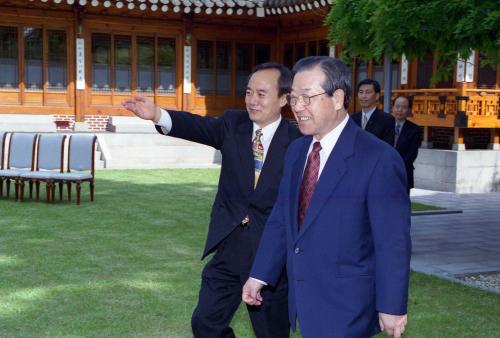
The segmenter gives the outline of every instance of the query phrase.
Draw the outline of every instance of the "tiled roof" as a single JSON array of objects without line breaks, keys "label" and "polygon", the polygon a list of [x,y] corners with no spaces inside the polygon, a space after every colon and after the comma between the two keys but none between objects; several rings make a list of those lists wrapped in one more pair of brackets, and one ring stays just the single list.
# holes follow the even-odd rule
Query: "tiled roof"
[{"label": "tiled roof", "polygon": [[182,12],[187,13],[204,14],[249,15],[255,15],[261,17],[275,15],[283,15],[301,12],[318,9],[332,4],[332,0],[224,0],[226,1],[218,0],[29,0],[33,2],[38,1],[46,3],[51,2],[58,4],[76,5],[108,8],[115,7],[119,9],[125,8],[131,10],[138,9],[143,11],[164,12],[172,11],[176,13]]}]

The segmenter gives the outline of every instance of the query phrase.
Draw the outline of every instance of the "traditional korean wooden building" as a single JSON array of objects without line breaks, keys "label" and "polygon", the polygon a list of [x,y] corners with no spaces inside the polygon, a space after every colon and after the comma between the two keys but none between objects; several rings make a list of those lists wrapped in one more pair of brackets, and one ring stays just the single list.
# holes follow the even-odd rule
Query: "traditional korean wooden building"
[{"label": "traditional korean wooden building", "polygon": [[[328,29],[322,24],[332,1],[294,0],[227,0],[12,0],[0,0],[0,120],[8,114],[29,114],[34,116],[51,116],[59,130],[78,129],[105,130],[109,116],[129,116],[119,103],[131,95],[146,95],[165,108],[188,110],[199,114],[219,115],[225,108],[244,107],[243,95],[248,74],[254,65],[271,60],[281,62],[290,67],[300,58],[310,55],[339,55],[342,46],[330,47],[326,38]],[[455,147],[481,148],[500,143],[500,116],[499,107],[500,85],[500,67],[481,67],[481,51],[475,51],[468,60],[458,61],[449,80],[431,86],[431,78],[437,68],[431,51],[423,60],[395,62],[392,67],[394,95],[405,94],[413,97],[413,120],[423,127],[426,144],[434,143],[435,147],[450,148]],[[383,86],[384,65],[375,62],[356,60],[351,68],[354,84],[366,77],[377,79]],[[356,102],[350,108],[356,110]]]}]

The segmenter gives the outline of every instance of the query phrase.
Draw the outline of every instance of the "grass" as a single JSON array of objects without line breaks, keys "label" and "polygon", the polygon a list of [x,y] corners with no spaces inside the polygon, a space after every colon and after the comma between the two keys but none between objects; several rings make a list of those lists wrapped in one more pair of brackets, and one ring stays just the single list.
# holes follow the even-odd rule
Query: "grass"
[{"label": "grass", "polygon": [[[191,337],[190,316],[196,303],[202,265],[200,258],[206,234],[211,204],[216,190],[218,170],[122,170],[124,171],[97,171],[96,200],[92,203],[88,202],[88,187],[84,186],[81,206],[67,202],[57,202],[54,206],[41,201],[26,200],[21,204],[5,197],[0,200],[0,329],[0,337],[162,337],[175,338]],[[499,337],[500,296],[420,274],[414,273],[411,278],[409,309],[410,323],[405,337]],[[253,337],[246,313],[242,307],[232,323],[238,337]]]},{"label": "grass", "polygon": [[411,205],[412,211],[428,211],[439,210],[443,210],[443,208],[438,207],[431,205],[424,204],[415,202],[412,202],[412,207]]}]

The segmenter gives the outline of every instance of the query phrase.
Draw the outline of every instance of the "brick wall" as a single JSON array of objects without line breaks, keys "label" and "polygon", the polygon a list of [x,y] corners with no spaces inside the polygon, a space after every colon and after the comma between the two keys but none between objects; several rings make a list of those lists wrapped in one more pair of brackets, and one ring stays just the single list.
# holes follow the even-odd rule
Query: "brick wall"
[{"label": "brick wall", "polygon": [[53,116],[57,131],[71,131],[73,130],[74,122],[75,120],[74,115],[55,115]]},{"label": "brick wall", "polygon": [[106,131],[107,129],[107,125],[109,118],[109,116],[97,115],[86,115],[85,118],[85,123],[86,121],[89,127],[89,130],[94,131]]},{"label": "brick wall", "polygon": [[[107,124],[110,116],[96,115],[85,115],[85,121],[88,125],[90,131],[107,131]],[[75,115],[55,115],[53,116],[57,131],[73,131],[75,120]]]}]

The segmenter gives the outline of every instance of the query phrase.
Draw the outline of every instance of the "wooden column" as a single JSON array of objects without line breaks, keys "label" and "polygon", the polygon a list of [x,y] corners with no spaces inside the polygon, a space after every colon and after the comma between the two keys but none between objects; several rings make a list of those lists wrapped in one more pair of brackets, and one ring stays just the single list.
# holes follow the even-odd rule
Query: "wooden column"
[{"label": "wooden column", "polygon": [[[75,118],[74,131],[85,131],[89,129],[85,122],[86,93],[86,89],[77,89],[77,77],[76,70],[77,60],[78,56],[74,52],[74,58],[71,62],[75,65],[74,74],[70,77],[74,79],[74,98],[75,96],[74,105],[74,110]],[[76,38],[84,38],[83,31],[82,20],[80,10],[81,12],[81,8],[77,4],[73,8],[74,36],[70,36],[70,38],[73,38],[74,43],[70,44],[76,49]],[[85,41],[85,58],[91,57],[86,51],[89,50],[87,44],[91,41]],[[88,79],[86,75],[90,73],[86,67],[84,72],[86,83]],[[87,66],[88,62],[84,62],[85,66]]]},{"label": "wooden column", "polygon": [[491,128],[490,131],[490,140],[489,149],[498,150],[500,150],[500,129],[498,128]]},{"label": "wooden column", "polygon": [[464,129],[462,128],[454,127],[454,139],[453,150],[465,150],[464,137]]},{"label": "wooden column", "polygon": [[423,140],[421,146],[423,148],[431,149],[433,146],[431,139],[432,141],[432,130],[430,126],[424,126],[423,129],[424,133],[423,134]]}]

